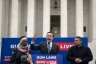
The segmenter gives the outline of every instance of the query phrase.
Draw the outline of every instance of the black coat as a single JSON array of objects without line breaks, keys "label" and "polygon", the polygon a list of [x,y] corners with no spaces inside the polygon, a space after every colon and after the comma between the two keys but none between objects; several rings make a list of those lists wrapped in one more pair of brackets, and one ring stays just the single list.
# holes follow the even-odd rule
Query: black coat
[{"label": "black coat", "polygon": [[69,49],[67,57],[68,61],[70,61],[71,64],[76,64],[75,61],[76,58],[80,58],[82,61],[82,62],[78,64],[88,64],[90,60],[91,61],[93,58],[90,48],[81,46],[74,46]]},{"label": "black coat", "polygon": [[12,54],[11,60],[11,64],[28,64],[27,60],[28,56],[27,54],[21,52],[17,49],[13,51],[15,52]]}]

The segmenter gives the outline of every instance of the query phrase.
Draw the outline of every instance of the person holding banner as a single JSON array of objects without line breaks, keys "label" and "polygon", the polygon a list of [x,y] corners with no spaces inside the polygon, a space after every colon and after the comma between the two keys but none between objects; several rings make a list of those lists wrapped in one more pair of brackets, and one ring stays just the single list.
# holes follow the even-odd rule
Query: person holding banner
[{"label": "person holding banner", "polygon": [[76,37],[75,40],[74,45],[69,49],[67,57],[68,61],[72,64],[88,64],[90,60],[91,61],[93,58],[91,51],[89,47],[86,47],[82,46],[81,41],[81,37]]},{"label": "person holding banner", "polygon": [[53,42],[52,41],[54,37],[53,33],[52,32],[48,32],[46,38],[47,40],[48,41],[41,44],[40,45],[40,49],[42,54],[57,54],[59,50],[59,47]]},{"label": "person holding banner", "polygon": [[33,64],[32,61],[31,54],[29,52],[29,48],[27,38],[26,36],[22,36],[21,38],[20,36],[20,42],[17,46],[17,50],[16,51],[12,56],[12,61],[13,63],[11,64]]}]

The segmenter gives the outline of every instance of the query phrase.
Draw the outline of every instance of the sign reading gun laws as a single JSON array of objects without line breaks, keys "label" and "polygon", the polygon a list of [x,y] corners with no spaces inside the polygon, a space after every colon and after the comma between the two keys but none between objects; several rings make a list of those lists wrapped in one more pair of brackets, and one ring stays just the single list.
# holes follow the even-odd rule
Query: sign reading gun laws
[{"label": "sign reading gun laws", "polygon": [[58,64],[57,59],[58,58],[54,55],[40,55],[36,57],[36,59],[35,64]]}]

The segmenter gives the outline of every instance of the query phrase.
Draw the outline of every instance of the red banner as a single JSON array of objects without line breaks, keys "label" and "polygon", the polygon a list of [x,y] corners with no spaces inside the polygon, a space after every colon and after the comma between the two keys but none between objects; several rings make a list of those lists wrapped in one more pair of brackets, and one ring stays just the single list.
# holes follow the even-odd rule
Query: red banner
[{"label": "red banner", "polygon": [[36,60],[36,64],[57,64],[57,61],[55,60]]}]

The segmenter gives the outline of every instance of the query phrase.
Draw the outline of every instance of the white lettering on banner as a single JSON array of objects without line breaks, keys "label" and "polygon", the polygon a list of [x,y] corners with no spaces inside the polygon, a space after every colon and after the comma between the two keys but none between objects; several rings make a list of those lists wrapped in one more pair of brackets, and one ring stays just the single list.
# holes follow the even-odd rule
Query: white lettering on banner
[{"label": "white lettering on banner", "polygon": [[61,51],[69,51],[67,50],[73,46],[73,43],[57,43],[57,44],[59,47]]},{"label": "white lettering on banner", "polygon": [[73,46],[71,45],[61,45],[60,48],[67,48],[67,49]]},{"label": "white lettering on banner", "polygon": [[56,56],[37,56],[37,59],[56,59]]},{"label": "white lettering on banner", "polygon": [[17,48],[17,44],[11,44],[10,46],[11,50],[13,48]]},{"label": "white lettering on banner", "polygon": [[[16,48],[17,48],[17,44],[11,44],[10,47],[11,49]],[[31,46],[29,45],[28,45],[29,47]]]},{"label": "white lettering on banner", "polygon": [[37,59],[45,59],[45,56],[37,56]]},{"label": "white lettering on banner", "polygon": [[8,61],[6,62],[11,61],[11,59],[10,61],[11,56],[4,56],[4,61]]},{"label": "white lettering on banner", "polygon": [[56,59],[56,56],[46,56],[46,59]]}]

